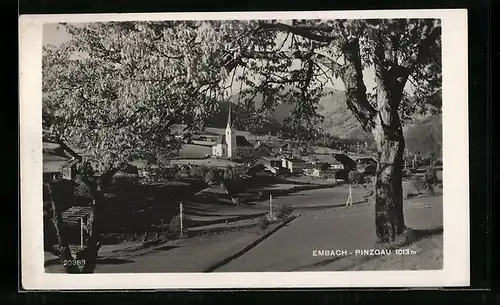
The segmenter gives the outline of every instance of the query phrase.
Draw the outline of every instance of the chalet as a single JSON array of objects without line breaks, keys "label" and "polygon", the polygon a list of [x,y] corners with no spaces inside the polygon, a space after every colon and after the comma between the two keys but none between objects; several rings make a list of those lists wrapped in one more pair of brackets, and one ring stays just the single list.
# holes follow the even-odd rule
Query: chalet
[{"label": "chalet", "polygon": [[302,173],[304,169],[307,169],[312,167],[312,163],[309,163],[304,160],[296,158],[282,158],[282,167],[286,168],[287,169],[292,173]]},{"label": "chalet", "polygon": [[338,169],[342,169],[348,171],[350,171],[356,168],[357,166],[356,162],[349,157],[345,154],[335,153],[337,154],[333,154],[334,158],[339,162],[337,164],[333,166],[333,168]]},{"label": "chalet", "polygon": [[306,175],[322,179],[336,179],[336,175],[337,171],[336,170],[328,169],[314,168],[309,169],[305,170]]},{"label": "chalet", "polygon": [[261,164],[270,167],[282,167],[282,160],[278,158],[268,157],[261,157],[254,162],[257,164]]},{"label": "chalet", "polygon": [[262,157],[255,160],[254,164],[260,164],[264,166],[265,166],[266,170],[267,171],[272,173],[276,175],[285,175],[289,173],[290,171],[282,166],[282,160],[278,158],[272,157]]},{"label": "chalet", "polygon": [[266,171],[266,166],[262,164],[256,164],[252,166],[246,171],[246,175],[250,176],[254,176],[265,171]]},{"label": "chalet", "polygon": [[361,157],[359,158],[358,158],[354,161],[359,165],[364,165],[375,164],[377,163],[373,158],[369,157]]},{"label": "chalet", "polygon": [[42,143],[43,171],[43,181],[49,181],[58,178],[68,179],[69,180],[74,179],[76,172],[76,167],[82,157],[76,153],[63,142],[51,142],[50,140],[46,140]]}]

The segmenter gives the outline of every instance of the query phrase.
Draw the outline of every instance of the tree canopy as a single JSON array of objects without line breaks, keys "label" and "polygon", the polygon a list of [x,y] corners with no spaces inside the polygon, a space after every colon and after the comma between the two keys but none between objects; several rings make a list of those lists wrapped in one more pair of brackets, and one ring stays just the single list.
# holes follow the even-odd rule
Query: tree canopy
[{"label": "tree canopy", "polygon": [[[158,162],[158,154],[168,154],[177,145],[169,141],[170,128],[176,124],[185,124],[192,128],[202,127],[234,89],[240,89],[238,102],[253,117],[263,117],[279,103],[295,102],[295,106],[285,125],[309,130],[314,129],[321,118],[316,111],[317,102],[333,78],[346,78],[349,56],[345,49],[347,41],[355,41],[359,46],[360,66],[355,69],[374,68],[378,76],[400,69],[412,85],[408,86],[403,81],[402,86],[412,89],[411,98],[403,97],[398,109],[402,117],[428,110],[430,104],[434,110],[440,110],[440,58],[439,21],[428,19],[374,19],[370,20],[325,20],[201,21],[129,22],[92,23],[79,25],[63,25],[71,35],[71,40],[56,48],[44,48],[43,69],[44,113],[51,113],[47,122],[60,137],[85,150],[87,158],[96,171],[104,171],[125,160],[137,158]],[[367,118],[374,117],[377,107],[375,97],[365,90],[356,91],[356,104],[347,99],[348,106],[365,128],[369,124]],[[262,103],[255,106],[253,99],[258,94],[263,94]],[[354,89],[346,86],[346,96]],[[383,85],[379,76],[377,86]]]}]

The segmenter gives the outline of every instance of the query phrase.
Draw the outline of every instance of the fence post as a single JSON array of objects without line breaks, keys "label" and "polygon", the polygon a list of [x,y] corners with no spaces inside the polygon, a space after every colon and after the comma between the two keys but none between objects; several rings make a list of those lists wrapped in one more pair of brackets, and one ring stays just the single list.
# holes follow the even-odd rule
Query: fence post
[{"label": "fence post", "polygon": [[84,228],[83,217],[80,217],[80,248],[83,249],[84,245]]},{"label": "fence post", "polygon": [[184,234],[183,217],[183,205],[184,204],[180,203],[180,236],[182,237]]},{"label": "fence post", "polygon": [[272,201],[272,194],[270,194],[269,205],[269,210],[270,208],[269,215],[269,220],[273,220],[273,216]]}]

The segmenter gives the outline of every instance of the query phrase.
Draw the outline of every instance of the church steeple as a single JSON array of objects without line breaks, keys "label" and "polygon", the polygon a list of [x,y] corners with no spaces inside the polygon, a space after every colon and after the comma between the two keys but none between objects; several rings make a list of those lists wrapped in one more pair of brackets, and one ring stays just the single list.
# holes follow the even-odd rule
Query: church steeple
[{"label": "church steeple", "polygon": [[235,132],[233,132],[232,128],[231,107],[231,102],[229,105],[228,117],[227,124],[225,132],[225,139],[227,147],[227,157],[231,158],[236,156],[236,136]]},{"label": "church steeple", "polygon": [[231,128],[232,126],[231,111],[231,104],[233,103],[229,102],[229,106],[228,115],[227,125],[226,128]]}]

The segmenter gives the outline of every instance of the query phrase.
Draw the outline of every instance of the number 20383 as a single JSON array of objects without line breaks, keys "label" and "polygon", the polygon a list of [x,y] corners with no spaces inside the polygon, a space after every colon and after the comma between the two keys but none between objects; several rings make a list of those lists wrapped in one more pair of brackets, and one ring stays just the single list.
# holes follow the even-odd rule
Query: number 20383
[{"label": "number 20383", "polygon": [[63,262],[62,262],[64,266],[84,266],[85,264],[85,260],[63,260]]}]

